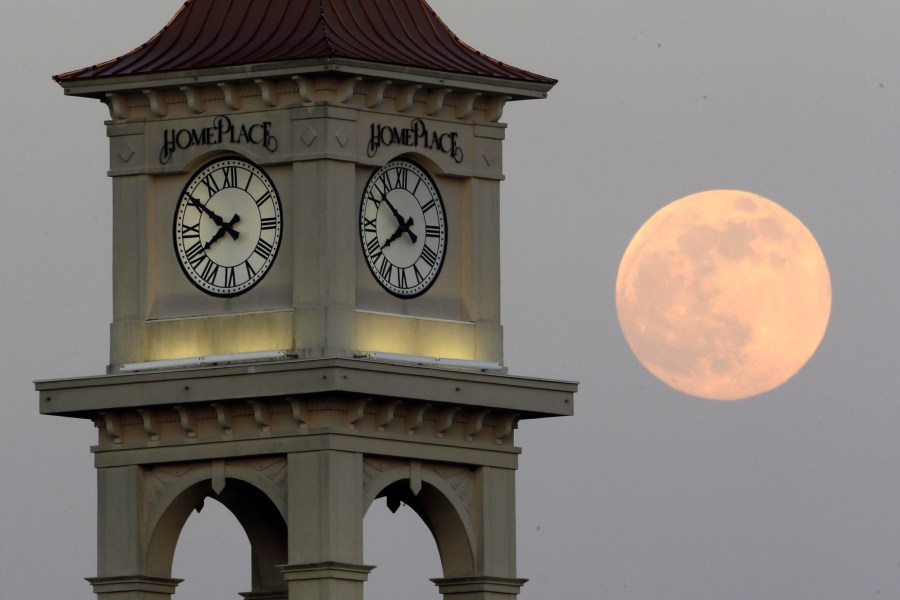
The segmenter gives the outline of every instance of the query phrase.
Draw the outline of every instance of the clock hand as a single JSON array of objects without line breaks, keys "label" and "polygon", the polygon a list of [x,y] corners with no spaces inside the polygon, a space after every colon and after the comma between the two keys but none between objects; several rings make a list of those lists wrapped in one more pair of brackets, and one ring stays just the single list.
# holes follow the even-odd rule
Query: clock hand
[{"label": "clock hand", "polygon": [[221,228],[223,228],[231,235],[232,239],[237,239],[239,233],[233,229],[232,224],[234,223],[226,223],[223,219],[202,203],[199,200],[188,194],[189,202],[197,208],[209,216],[213,221],[217,225]]},{"label": "clock hand", "polygon": [[411,231],[409,227],[413,225],[413,220],[411,216],[406,222],[401,224],[397,229],[385,242],[382,246],[382,248],[386,248],[394,241],[401,236],[404,231],[409,234],[412,242],[415,243],[417,238]]},{"label": "clock hand", "polygon": [[[399,212],[390,202],[385,195],[384,200],[392,212],[400,227],[399,231],[408,233],[413,244],[417,242],[417,235],[411,231],[410,227],[413,225],[413,221],[412,217],[408,218],[405,223],[402,216]],[[393,241],[394,238],[389,241]]]},{"label": "clock hand", "polygon": [[235,240],[240,234],[231,227],[240,220],[239,215],[235,214],[228,223],[222,223],[216,233],[204,244],[203,249],[208,250],[212,245],[214,243],[223,236],[226,231],[229,231]]}]

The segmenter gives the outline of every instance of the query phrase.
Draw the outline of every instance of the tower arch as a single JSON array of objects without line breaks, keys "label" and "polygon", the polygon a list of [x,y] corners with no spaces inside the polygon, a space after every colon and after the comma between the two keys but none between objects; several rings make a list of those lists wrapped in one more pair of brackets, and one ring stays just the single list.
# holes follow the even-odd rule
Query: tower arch
[{"label": "tower arch", "polygon": [[274,592],[285,590],[286,584],[277,566],[287,563],[287,528],[284,514],[285,504],[282,492],[263,477],[253,474],[252,469],[232,468],[223,480],[219,481],[198,469],[191,472],[169,487],[156,501],[147,520],[145,562],[148,572],[157,577],[170,578],[176,547],[185,524],[193,511],[201,509],[208,498],[218,501],[235,516],[247,536],[251,550],[251,576],[253,592]]},{"label": "tower arch", "polygon": [[471,499],[455,490],[446,480],[432,468],[414,462],[412,466],[395,466],[384,471],[368,484],[363,501],[364,512],[368,510],[376,499],[384,497],[393,513],[402,501],[416,513],[429,529],[436,543],[445,577],[464,577],[475,573],[475,531],[471,515]]}]

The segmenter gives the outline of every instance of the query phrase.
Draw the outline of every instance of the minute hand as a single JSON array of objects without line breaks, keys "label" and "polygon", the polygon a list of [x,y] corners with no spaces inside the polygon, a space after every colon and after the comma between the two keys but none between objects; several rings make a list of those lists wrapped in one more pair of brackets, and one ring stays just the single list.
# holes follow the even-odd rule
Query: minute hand
[{"label": "minute hand", "polygon": [[188,194],[189,202],[210,217],[216,225],[225,230],[235,240],[239,237],[239,233],[232,227],[232,223],[225,222],[223,219],[203,204],[197,199]]},{"label": "minute hand", "polygon": [[399,225],[399,231],[408,233],[411,241],[415,244],[417,240],[417,236],[411,231],[410,226],[414,224],[411,216],[408,220],[405,220],[396,208],[389,201],[386,196],[384,200],[392,212]]}]

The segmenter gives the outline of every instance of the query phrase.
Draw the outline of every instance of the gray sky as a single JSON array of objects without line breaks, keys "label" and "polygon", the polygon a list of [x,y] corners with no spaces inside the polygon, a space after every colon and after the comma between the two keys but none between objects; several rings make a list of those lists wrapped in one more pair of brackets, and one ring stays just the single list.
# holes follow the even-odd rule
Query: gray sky
[{"label": "gray sky", "polygon": [[[835,600],[900,597],[900,369],[898,365],[898,205],[900,150],[900,5],[894,0],[759,0],[755,2],[628,0],[541,2],[534,0],[432,0],[433,8],[464,41],[499,59],[561,80],[548,99],[508,105],[502,219],[505,354],[511,373],[581,381],[574,418],[522,423],[516,441],[524,448],[518,479],[519,575],[530,579],[520,599]],[[106,110],[99,102],[66,98],[49,76],[116,56],[144,42],[174,14],[182,0],[49,0],[17,3],[12,17],[0,21],[4,86],[0,153],[3,187],[0,379],[4,392],[0,408],[0,577],[9,598],[94,598],[83,578],[95,574],[94,429],[86,422],[40,416],[31,380],[102,373],[106,363],[110,305],[110,183],[107,177]],[[771,198],[798,216],[815,235],[829,263],[834,294],[830,325],[819,351],[799,374],[778,390],[736,404],[697,400],[663,386],[638,364],[618,331],[613,288],[619,259],[633,233],[656,209],[686,194],[714,188],[741,188]],[[188,522],[172,574],[190,578],[176,599],[235,597],[249,588],[248,547],[234,519],[210,506]],[[439,596],[427,577],[440,577],[437,556],[424,525],[379,506],[367,519],[367,561],[378,565],[366,597],[399,600]],[[409,551],[390,551],[389,544],[410,544]]]}]

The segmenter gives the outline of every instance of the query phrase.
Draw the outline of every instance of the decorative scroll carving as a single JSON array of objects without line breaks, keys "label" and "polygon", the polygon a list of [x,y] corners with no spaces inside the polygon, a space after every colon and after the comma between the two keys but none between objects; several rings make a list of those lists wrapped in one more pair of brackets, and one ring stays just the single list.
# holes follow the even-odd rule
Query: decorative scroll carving
[{"label": "decorative scroll carving", "polygon": [[464,119],[469,117],[473,112],[475,101],[482,94],[479,92],[469,92],[471,93],[460,94],[456,109],[456,117],[459,119]]},{"label": "decorative scroll carving", "polygon": [[433,115],[439,112],[444,106],[444,101],[446,97],[452,90],[448,88],[439,88],[431,91],[425,105],[425,113],[429,115]]},{"label": "decorative scroll carving", "polygon": [[254,418],[258,426],[260,426],[263,432],[267,432],[270,430],[271,414],[269,403],[255,400],[251,400],[247,403],[252,407]]},{"label": "decorative scroll carving", "polygon": [[264,104],[269,107],[276,107],[278,104],[278,95],[277,84],[272,81],[264,79],[257,79],[253,82],[258,86]]},{"label": "decorative scroll carving", "polygon": [[335,102],[343,104],[352,99],[356,87],[363,77],[357,76],[341,80],[336,87],[334,97]]},{"label": "decorative scroll carving", "polygon": [[508,413],[498,418],[495,424],[495,438],[496,444],[500,445],[511,435],[517,424],[520,415],[517,413]]},{"label": "decorative scroll carving", "polygon": [[490,412],[491,411],[485,409],[476,412],[469,415],[465,432],[467,441],[471,441],[482,431],[485,419]]},{"label": "decorative scroll carving", "polygon": [[294,420],[299,426],[302,429],[308,429],[309,417],[305,403],[299,399],[295,398],[289,398],[288,401],[291,409],[291,413]]},{"label": "decorative scroll carving", "polygon": [[392,82],[388,80],[382,80],[380,81],[370,82],[367,91],[365,101],[366,107],[370,108],[374,108],[381,104],[384,98],[385,91]]},{"label": "decorative scroll carving", "polygon": [[309,102],[314,100],[314,85],[312,81],[307,78],[300,76],[292,76],[297,86],[298,93],[302,102]]},{"label": "decorative scroll carving", "polygon": [[372,400],[371,397],[365,397],[349,403],[346,410],[345,424],[351,428],[355,428],[356,424],[360,422],[364,415],[366,405]]},{"label": "decorative scroll carving", "polygon": [[107,104],[110,111],[111,118],[116,119],[125,119],[129,118],[129,111],[127,103],[127,98],[124,94],[116,93],[107,93],[106,98]]},{"label": "decorative scroll carving", "polygon": [[460,407],[448,407],[440,410],[436,416],[435,431],[436,437],[443,438],[446,432],[452,428],[455,414],[460,410]]},{"label": "decorative scroll carving", "polygon": [[180,89],[185,95],[188,107],[194,113],[203,113],[205,109],[204,106],[204,102],[201,95],[201,90],[192,86],[181,86]]},{"label": "decorative scroll carving", "polygon": [[156,410],[149,408],[137,408],[138,411],[141,416],[143,426],[145,431],[150,437],[151,441],[159,441],[159,420]]},{"label": "decorative scroll carving", "polygon": [[168,110],[167,101],[164,92],[157,90],[148,89],[143,91],[149,101],[151,110],[157,117],[166,117]]},{"label": "decorative scroll carving", "polygon": [[103,411],[99,413],[103,421],[103,425],[105,428],[108,435],[113,438],[113,442],[117,444],[122,443],[121,434],[121,423],[118,415],[111,412]]},{"label": "decorative scroll carving", "polygon": [[233,430],[232,425],[233,421],[232,414],[232,408],[229,404],[221,403],[212,403],[212,406],[216,413],[217,422],[225,434],[232,434]]},{"label": "decorative scroll carving", "polygon": [[415,431],[421,427],[424,421],[425,412],[430,408],[431,405],[427,403],[423,403],[413,407],[408,415],[407,425],[408,423],[407,433],[411,435],[415,433]]},{"label": "decorative scroll carving", "polygon": [[395,110],[398,112],[404,112],[408,110],[412,107],[416,93],[422,86],[418,84],[411,84],[398,88],[395,100]]},{"label": "decorative scroll carving", "polygon": [[401,405],[403,401],[397,400],[383,402],[378,412],[376,418],[376,423],[379,432],[383,432],[386,428],[392,424],[394,420],[397,407]]},{"label": "decorative scroll carving", "polygon": [[233,110],[239,110],[241,106],[240,89],[237,84],[222,82],[217,85],[222,89],[224,96],[224,100],[227,107]]},{"label": "decorative scroll carving", "polygon": [[509,96],[494,96],[486,100],[485,113],[485,117],[488,122],[497,122],[502,116],[506,103],[512,98]]},{"label": "decorative scroll carving", "polygon": [[174,407],[178,414],[181,426],[190,438],[196,437],[196,421],[193,407],[186,406],[176,406]]}]

